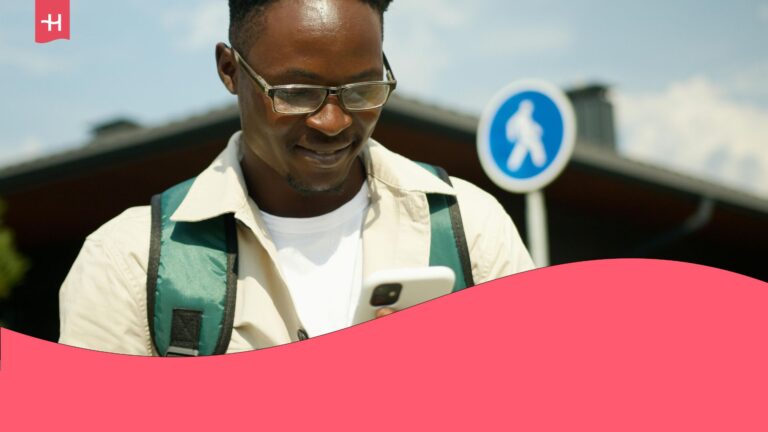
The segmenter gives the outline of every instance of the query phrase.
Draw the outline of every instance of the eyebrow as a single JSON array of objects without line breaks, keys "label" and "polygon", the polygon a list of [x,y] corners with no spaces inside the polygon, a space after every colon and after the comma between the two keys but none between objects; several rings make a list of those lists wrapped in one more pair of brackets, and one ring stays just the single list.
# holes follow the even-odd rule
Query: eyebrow
[{"label": "eyebrow", "polygon": [[[316,73],[303,69],[295,68],[293,69],[289,69],[284,71],[279,74],[283,79],[281,81],[298,79],[303,79],[318,82],[323,81],[323,77]],[[380,79],[383,73],[383,69],[373,68],[348,77],[343,84],[359,82],[363,80],[369,80],[373,78],[375,80]]]}]

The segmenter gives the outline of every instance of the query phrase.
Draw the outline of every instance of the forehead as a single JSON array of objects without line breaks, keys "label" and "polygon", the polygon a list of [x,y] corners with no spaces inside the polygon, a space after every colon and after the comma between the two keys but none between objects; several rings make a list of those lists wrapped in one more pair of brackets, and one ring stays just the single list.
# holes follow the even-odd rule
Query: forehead
[{"label": "forehead", "polygon": [[281,0],[268,5],[260,18],[260,30],[250,44],[250,55],[261,70],[276,70],[282,68],[307,67],[348,69],[367,68],[381,64],[381,20],[378,12],[362,0]]}]

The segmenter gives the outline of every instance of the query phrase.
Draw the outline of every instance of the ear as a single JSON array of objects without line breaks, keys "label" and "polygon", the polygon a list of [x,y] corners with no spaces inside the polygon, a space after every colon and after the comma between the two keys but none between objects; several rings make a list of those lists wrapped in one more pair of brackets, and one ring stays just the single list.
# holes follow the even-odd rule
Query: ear
[{"label": "ear", "polygon": [[236,95],[237,93],[237,70],[236,61],[234,57],[233,52],[226,44],[220,42],[216,46],[215,52],[218,75],[224,85],[231,94]]}]

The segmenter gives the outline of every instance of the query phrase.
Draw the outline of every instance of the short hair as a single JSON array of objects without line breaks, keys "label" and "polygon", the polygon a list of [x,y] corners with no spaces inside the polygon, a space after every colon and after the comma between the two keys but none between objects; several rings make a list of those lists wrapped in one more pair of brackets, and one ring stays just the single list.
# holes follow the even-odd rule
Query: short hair
[{"label": "short hair", "polygon": [[[254,26],[244,28],[245,24],[252,20],[260,20],[267,7],[280,0],[229,0],[229,15],[230,19],[229,30],[229,38],[232,45],[239,50],[246,50],[248,41],[258,36],[258,31],[263,23],[259,22]],[[382,25],[382,34],[383,32],[383,15],[389,6],[392,0],[359,0],[369,5],[378,12]]]}]

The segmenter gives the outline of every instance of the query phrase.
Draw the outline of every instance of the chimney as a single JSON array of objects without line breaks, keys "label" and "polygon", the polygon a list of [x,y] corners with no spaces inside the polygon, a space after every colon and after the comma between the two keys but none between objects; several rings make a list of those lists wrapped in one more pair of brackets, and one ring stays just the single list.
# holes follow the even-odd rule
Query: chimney
[{"label": "chimney", "polygon": [[593,84],[568,90],[567,94],[574,108],[577,125],[577,145],[585,144],[605,148],[612,151],[616,151],[615,126],[613,112],[613,107],[609,99],[609,90],[607,86],[599,84]]},{"label": "chimney", "polygon": [[92,128],[93,142],[97,142],[103,139],[103,138],[141,129],[141,125],[131,119],[125,118],[118,118],[97,124]]}]

